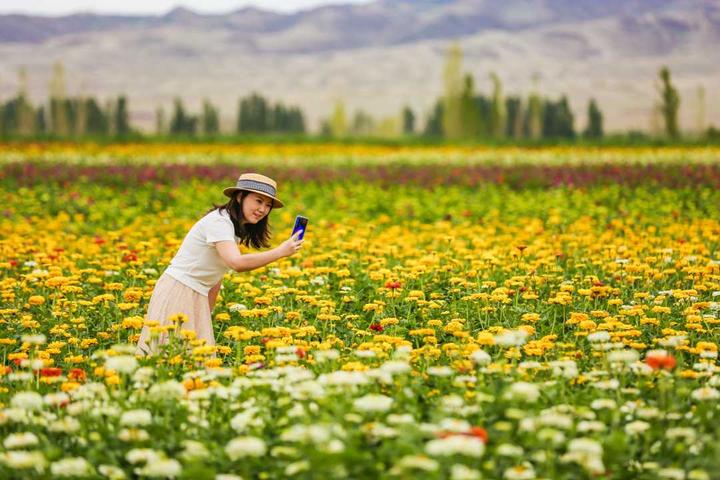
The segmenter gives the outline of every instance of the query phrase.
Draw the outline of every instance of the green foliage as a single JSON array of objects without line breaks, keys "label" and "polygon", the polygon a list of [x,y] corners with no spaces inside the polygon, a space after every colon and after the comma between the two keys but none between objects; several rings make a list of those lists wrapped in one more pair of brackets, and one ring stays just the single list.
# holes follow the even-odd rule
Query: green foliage
[{"label": "green foliage", "polygon": [[674,138],[679,137],[678,117],[678,113],[680,101],[680,97],[678,91],[672,83],[670,71],[665,65],[660,71],[660,93],[661,99],[660,108],[665,124],[665,132],[669,137]]},{"label": "green foliage", "polygon": [[468,91],[472,93],[472,81],[469,85],[466,78],[463,83],[462,72],[462,53],[459,44],[455,43],[448,49],[444,71],[444,87],[442,121],[442,126],[445,137],[449,139],[459,139],[464,136],[463,125],[463,115],[470,111],[463,108],[463,99],[467,100]]},{"label": "green foliage", "polygon": [[170,125],[170,135],[181,135],[194,136],[197,131],[198,117],[187,114],[180,98],[176,98],[174,102],[174,111]]},{"label": "green foliage", "polygon": [[597,105],[594,99],[590,99],[588,106],[588,124],[583,134],[585,138],[595,139],[603,137],[603,119],[602,114]]}]

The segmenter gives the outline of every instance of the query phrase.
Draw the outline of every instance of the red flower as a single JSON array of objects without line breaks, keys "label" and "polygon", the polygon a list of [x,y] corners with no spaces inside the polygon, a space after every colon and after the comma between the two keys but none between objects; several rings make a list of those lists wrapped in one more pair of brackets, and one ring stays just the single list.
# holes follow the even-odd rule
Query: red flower
[{"label": "red flower", "polygon": [[397,289],[401,288],[401,282],[397,281],[389,281],[385,283],[385,288],[394,290]]},{"label": "red flower", "polygon": [[377,332],[381,332],[385,329],[384,328],[381,324],[377,323],[374,323],[369,326],[370,330],[372,330]]},{"label": "red flower", "polygon": [[102,245],[102,244],[106,243],[106,240],[99,236],[95,236],[93,241],[98,245]]},{"label": "red flower", "polygon": [[43,368],[39,370],[40,376],[43,377],[56,377],[61,375],[62,374],[62,370],[61,368],[53,367],[46,367],[48,368]]},{"label": "red flower", "polygon": [[138,258],[135,251],[131,251],[131,252],[124,254],[122,260],[124,262],[136,261],[139,259]]},{"label": "red flower", "polygon": [[489,436],[487,432],[484,428],[476,426],[472,426],[469,431],[463,432],[454,432],[442,431],[435,434],[440,438],[445,438],[456,435],[460,435],[464,436],[473,437],[480,439],[484,444],[488,444]]},{"label": "red flower", "polygon": [[301,359],[306,357],[306,351],[302,348],[298,347],[295,353],[297,357]]},{"label": "red flower", "polygon": [[671,355],[664,353],[653,353],[655,354],[648,355],[645,360],[646,364],[654,370],[671,370],[676,367],[676,362],[675,358]]},{"label": "red flower", "polygon": [[86,376],[87,376],[86,372],[82,369],[78,368],[74,368],[72,369],[71,369],[68,376],[70,379],[77,380],[85,380]]}]

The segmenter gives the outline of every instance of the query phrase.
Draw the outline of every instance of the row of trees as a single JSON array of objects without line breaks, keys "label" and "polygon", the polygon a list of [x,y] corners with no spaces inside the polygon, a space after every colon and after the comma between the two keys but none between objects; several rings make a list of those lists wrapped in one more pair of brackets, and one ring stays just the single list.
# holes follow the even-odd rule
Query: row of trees
[{"label": "row of trees", "polygon": [[[338,100],[330,117],[322,122],[320,134],[337,137],[356,136],[425,136],[452,140],[475,139],[570,139],[578,137],[597,139],[604,136],[603,115],[596,101],[590,98],[587,107],[587,123],[581,131],[576,130],[574,114],[565,95],[555,99],[539,96],[537,85],[539,79],[533,78],[533,90],[526,96],[504,94],[502,82],[497,74],[490,73],[492,88],[489,94],[476,92],[474,76],[462,71],[462,51],[457,43],[448,50],[443,77],[444,91],[426,116],[424,125],[418,125],[416,113],[406,106],[399,115],[377,119],[361,109],[350,116],[343,102]],[[48,103],[35,108],[28,99],[26,70],[20,69],[18,94],[0,105],[0,136],[27,136],[51,134],[57,137],[108,136],[125,136],[138,133],[130,125],[127,97],[121,96],[101,103],[89,96],[67,97],[64,69],[59,63],[54,66]],[[234,132],[241,134],[305,134],[307,129],[301,108],[270,102],[258,93],[252,93],[239,101]],[[215,136],[221,133],[220,111],[208,100],[204,100],[200,113],[189,113],[180,98],[175,98],[169,121],[162,107],[156,109],[156,133],[160,135],[195,136]],[[678,119],[680,97],[667,66],[660,69],[658,85],[659,99],[653,110],[654,131],[662,130],[668,137],[677,138],[680,134]]]},{"label": "row of trees", "polygon": [[[123,95],[102,104],[90,96],[67,97],[64,67],[59,63],[54,66],[47,104],[35,106],[29,101],[26,69],[19,70],[19,87],[16,95],[5,102],[0,102],[0,135],[6,137],[43,135],[47,134],[62,138],[90,136],[126,136],[139,133],[130,124],[127,98]],[[236,133],[305,133],[305,120],[302,111],[296,107],[288,107],[280,103],[272,104],[260,95],[255,93],[239,100]],[[208,100],[204,100],[201,112],[197,114],[188,113],[180,98],[176,98],[169,121],[163,108],[156,109],[156,133],[162,135],[180,135],[184,136],[207,135],[212,136],[220,133],[220,117],[218,109]]]}]

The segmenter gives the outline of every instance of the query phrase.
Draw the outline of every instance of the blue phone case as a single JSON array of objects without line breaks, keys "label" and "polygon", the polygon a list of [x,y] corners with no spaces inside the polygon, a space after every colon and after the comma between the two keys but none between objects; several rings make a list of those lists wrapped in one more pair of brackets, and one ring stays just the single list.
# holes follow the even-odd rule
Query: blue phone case
[{"label": "blue phone case", "polygon": [[301,240],[304,238],[304,234],[308,223],[308,218],[297,214],[291,236],[293,235],[298,231],[302,231],[297,239]]}]

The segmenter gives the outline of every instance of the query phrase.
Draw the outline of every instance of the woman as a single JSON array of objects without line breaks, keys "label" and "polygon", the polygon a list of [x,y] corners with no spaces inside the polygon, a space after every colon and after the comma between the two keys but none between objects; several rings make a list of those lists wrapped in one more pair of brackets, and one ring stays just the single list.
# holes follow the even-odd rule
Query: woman
[{"label": "woman", "polygon": [[[245,173],[238,178],[236,186],[224,189],[223,193],[231,199],[224,205],[215,206],[191,228],[169,266],[157,281],[148,306],[147,319],[159,321],[161,327],[172,323],[171,317],[182,314],[185,321],[180,328],[194,331],[197,339],[205,339],[205,345],[215,345],[211,314],[225,273],[230,269],[240,272],[252,270],[297,253],[304,242],[297,239],[300,231],[274,249],[258,253],[240,255],[236,242],[256,248],[269,246],[268,216],[273,208],[280,208],[284,205],[277,197],[277,183],[270,178],[259,174]],[[164,332],[152,339],[150,326],[143,326],[135,354],[157,354],[158,346],[167,342],[168,333]]]}]

